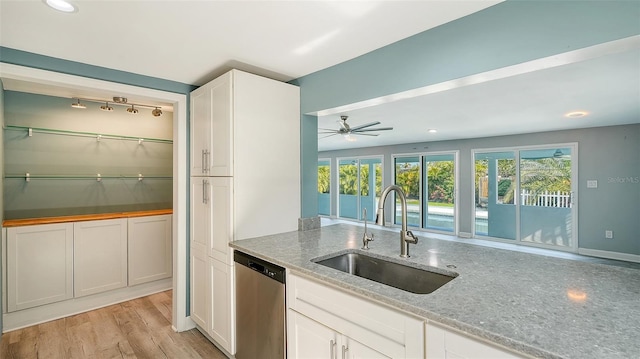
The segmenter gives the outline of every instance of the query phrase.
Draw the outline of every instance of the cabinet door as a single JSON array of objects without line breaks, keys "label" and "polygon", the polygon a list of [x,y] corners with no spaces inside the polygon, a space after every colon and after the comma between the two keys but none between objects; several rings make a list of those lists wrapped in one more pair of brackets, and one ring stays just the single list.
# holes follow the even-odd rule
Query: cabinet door
[{"label": "cabinet door", "polygon": [[211,142],[211,92],[209,86],[204,86],[192,92],[190,96],[191,140],[191,176],[208,176],[209,160],[212,149]]},{"label": "cabinet door", "polygon": [[344,338],[340,349],[342,353],[342,358],[357,359],[387,359],[391,357],[385,355],[361,343],[350,338]]},{"label": "cabinet door", "polygon": [[130,286],[167,278],[172,277],[172,256],[171,215],[163,215],[159,216],[151,216],[128,218],[128,282]]},{"label": "cabinet door", "polygon": [[233,178],[229,177],[212,177],[210,181],[208,190],[210,194],[211,210],[211,214],[210,218],[211,224],[211,233],[208,251],[210,256],[228,265],[233,264],[232,251],[229,246],[229,242],[233,241]]},{"label": "cabinet door", "polygon": [[234,130],[232,118],[233,114],[232,107],[232,76],[233,72],[228,72],[209,83],[211,98],[211,119],[212,147],[209,166],[210,166],[209,176],[233,176],[234,142]]},{"label": "cabinet door", "polygon": [[232,316],[235,311],[233,304],[232,289],[233,277],[232,279],[233,267],[209,257],[209,276],[210,280],[209,293],[211,300],[209,321],[210,325],[208,331],[210,336],[221,346],[230,353],[235,353],[233,346],[234,341],[233,339]]},{"label": "cabinet door", "polygon": [[493,346],[490,344],[461,335],[432,324],[426,324],[426,355],[427,359],[520,359],[523,357],[517,355]]},{"label": "cabinet door", "polygon": [[288,310],[287,349],[288,357],[295,358],[326,358],[328,359],[339,358],[342,343],[339,343],[340,335],[333,330],[293,310]]},{"label": "cabinet door", "polygon": [[41,225],[7,228],[7,252],[6,256],[7,270],[7,308],[9,312],[69,299],[73,297],[73,223]]},{"label": "cabinet door", "polygon": [[79,297],[102,292],[127,286],[127,220],[123,219],[101,220],[74,223],[74,296]]},{"label": "cabinet door", "polygon": [[190,250],[190,318],[206,332],[209,327],[209,323],[207,319],[209,315],[210,300],[209,295],[209,281],[208,277],[209,267],[209,259],[206,254],[197,248],[192,246]]},{"label": "cabinet door", "polygon": [[208,256],[208,249],[211,239],[212,213],[211,208],[212,204],[211,199],[211,185],[210,178],[191,177],[191,198],[190,205],[191,209],[190,213],[191,217],[190,224],[190,239],[192,247],[198,247],[198,251],[205,251],[202,253]]}]

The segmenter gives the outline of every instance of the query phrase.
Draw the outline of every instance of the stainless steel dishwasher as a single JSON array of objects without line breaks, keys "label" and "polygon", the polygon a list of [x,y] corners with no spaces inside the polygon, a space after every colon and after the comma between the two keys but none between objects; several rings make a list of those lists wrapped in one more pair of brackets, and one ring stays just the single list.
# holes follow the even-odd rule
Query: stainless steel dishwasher
[{"label": "stainless steel dishwasher", "polygon": [[285,269],[265,261],[241,252],[234,251],[236,288],[236,359],[272,358],[286,358],[285,285]]}]

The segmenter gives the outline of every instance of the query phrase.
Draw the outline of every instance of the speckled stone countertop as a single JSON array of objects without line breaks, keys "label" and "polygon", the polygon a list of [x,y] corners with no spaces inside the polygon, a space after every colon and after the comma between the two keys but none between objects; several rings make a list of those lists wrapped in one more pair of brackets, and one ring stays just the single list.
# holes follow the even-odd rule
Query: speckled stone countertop
[{"label": "speckled stone countertop", "polygon": [[640,358],[640,270],[557,258],[436,239],[421,236],[418,244],[410,246],[411,258],[405,259],[399,258],[399,229],[369,228],[375,234],[375,241],[371,242],[368,255],[389,257],[394,261],[406,262],[418,266],[428,266],[458,273],[458,277],[430,294],[414,294],[338,271],[312,262],[313,259],[351,250],[361,251],[363,228],[355,225],[336,224],[319,229],[302,232],[292,232],[232,242],[231,247],[259,257],[293,271],[342,288],[418,316],[462,331],[536,358],[578,358],[583,359]]}]

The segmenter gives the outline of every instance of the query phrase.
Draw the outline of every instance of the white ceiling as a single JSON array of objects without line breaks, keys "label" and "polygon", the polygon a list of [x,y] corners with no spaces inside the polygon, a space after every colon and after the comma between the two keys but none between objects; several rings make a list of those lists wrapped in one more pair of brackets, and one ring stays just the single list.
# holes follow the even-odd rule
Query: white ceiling
[{"label": "white ceiling", "polygon": [[397,41],[496,4],[503,0],[439,1],[239,1],[105,1],[73,0],[79,9],[76,13],[68,14],[52,10],[40,0],[0,0],[0,42],[2,46],[73,61],[201,86],[232,67],[287,81],[332,66]]}]

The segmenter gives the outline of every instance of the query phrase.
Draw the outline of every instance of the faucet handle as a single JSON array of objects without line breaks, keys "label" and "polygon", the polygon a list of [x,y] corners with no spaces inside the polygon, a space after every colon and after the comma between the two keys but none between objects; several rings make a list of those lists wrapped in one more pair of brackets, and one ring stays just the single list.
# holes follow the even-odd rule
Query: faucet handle
[{"label": "faucet handle", "polygon": [[406,232],[405,241],[409,243],[416,244],[418,243],[418,237],[413,234],[410,230],[407,230]]},{"label": "faucet handle", "polygon": [[374,241],[374,235],[372,232],[370,235],[365,232],[363,235],[363,245],[361,249],[366,250],[370,249],[369,246],[369,242]]}]

